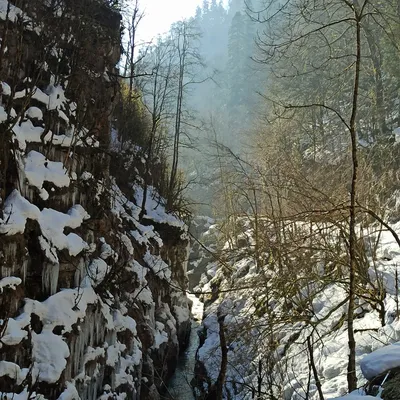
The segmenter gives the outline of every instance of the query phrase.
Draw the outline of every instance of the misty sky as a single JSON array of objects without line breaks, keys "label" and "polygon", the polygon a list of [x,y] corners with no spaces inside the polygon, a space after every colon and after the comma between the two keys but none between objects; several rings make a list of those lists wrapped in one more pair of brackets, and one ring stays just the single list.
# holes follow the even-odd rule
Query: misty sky
[{"label": "misty sky", "polygon": [[140,9],[145,12],[145,16],[138,29],[138,39],[139,43],[143,41],[149,41],[158,35],[167,32],[171,24],[176,21],[194,15],[197,6],[202,4],[203,0],[140,0]]}]

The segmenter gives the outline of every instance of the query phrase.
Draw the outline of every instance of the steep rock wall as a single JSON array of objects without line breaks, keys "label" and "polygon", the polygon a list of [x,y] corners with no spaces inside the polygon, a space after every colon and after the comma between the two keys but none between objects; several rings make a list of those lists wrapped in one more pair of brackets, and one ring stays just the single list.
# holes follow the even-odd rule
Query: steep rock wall
[{"label": "steep rock wall", "polygon": [[188,238],[185,225],[174,216],[167,214],[155,190],[149,190],[145,215],[139,220],[142,189],[134,185],[127,194],[122,192],[109,172],[110,154],[109,147],[112,110],[118,84],[115,78],[115,66],[119,58],[119,14],[100,1],[92,0],[50,2],[37,0],[10,3],[0,0],[0,76],[1,80],[0,127],[1,136],[0,173],[1,204],[0,229],[0,397],[7,399],[45,398],[50,399],[158,399],[175,368],[180,349],[184,348],[190,331],[189,300],[185,297]]}]

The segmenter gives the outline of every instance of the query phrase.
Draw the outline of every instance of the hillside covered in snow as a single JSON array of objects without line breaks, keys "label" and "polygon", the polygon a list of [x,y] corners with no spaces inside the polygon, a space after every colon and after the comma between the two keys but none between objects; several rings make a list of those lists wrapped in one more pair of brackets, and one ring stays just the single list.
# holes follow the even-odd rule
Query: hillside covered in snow
[{"label": "hillside covered in snow", "polygon": [[[398,348],[400,338],[398,274],[400,247],[392,232],[375,225],[373,235],[370,229],[364,233],[367,269],[365,278],[359,289],[360,295],[355,313],[354,329],[356,340],[356,362],[359,389],[347,396],[347,378],[348,350],[347,323],[348,279],[326,265],[327,249],[320,240],[329,240],[329,246],[336,245],[337,236],[334,229],[312,223],[290,223],[284,228],[291,241],[301,237],[306,240],[319,250],[304,270],[294,266],[277,268],[276,254],[271,252],[260,255],[261,261],[257,263],[254,252],[254,220],[243,219],[239,222],[242,240],[233,241],[241,248],[231,248],[228,242],[203,271],[199,286],[194,290],[203,293],[205,313],[200,334],[201,343],[196,356],[195,385],[199,398],[206,398],[207,394],[216,391],[222,368],[224,368],[223,398],[246,399],[256,398],[293,400],[308,399],[376,398],[377,394],[383,392],[385,399],[398,399],[397,383],[400,360]],[[204,229],[204,240],[209,241],[211,236],[218,242],[222,232],[217,223]],[[203,249],[199,255],[208,258],[210,253]],[[399,233],[399,223],[390,228]],[[263,220],[263,228],[267,229],[268,221]],[[318,272],[312,270],[311,266],[318,267]],[[199,262],[191,266],[197,268]]]}]

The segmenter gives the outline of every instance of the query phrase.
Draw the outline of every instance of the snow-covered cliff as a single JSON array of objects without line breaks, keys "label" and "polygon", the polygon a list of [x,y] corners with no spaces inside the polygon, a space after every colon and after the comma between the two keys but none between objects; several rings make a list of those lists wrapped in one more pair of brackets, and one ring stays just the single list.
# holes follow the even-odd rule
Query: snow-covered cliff
[{"label": "snow-covered cliff", "polygon": [[140,215],[143,191],[139,183],[122,192],[109,172],[112,107],[117,90],[115,66],[119,59],[119,14],[99,1],[12,2],[0,0],[0,28],[2,39],[0,46],[1,95],[0,112],[1,151],[0,158],[1,209],[0,234],[0,398],[24,400],[29,398],[54,399],[158,399],[175,368],[180,350],[185,347],[190,331],[190,301],[185,297],[187,251],[189,243],[185,223],[167,212],[155,189],[149,188],[145,215]]}]

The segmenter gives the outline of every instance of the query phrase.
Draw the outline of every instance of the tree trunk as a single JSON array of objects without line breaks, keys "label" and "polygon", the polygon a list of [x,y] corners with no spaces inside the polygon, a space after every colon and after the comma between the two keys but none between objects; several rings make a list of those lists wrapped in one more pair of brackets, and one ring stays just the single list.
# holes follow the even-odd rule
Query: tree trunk
[{"label": "tree trunk", "polygon": [[348,389],[350,393],[357,388],[356,363],[355,364],[356,345],[354,333],[354,320],[356,281],[356,206],[357,182],[358,167],[357,144],[356,119],[358,106],[359,84],[360,78],[361,56],[361,19],[362,15],[359,11],[357,4],[354,7],[354,15],[356,23],[356,57],[353,96],[352,109],[349,128],[351,140],[352,176],[350,198],[349,244],[349,298],[347,318],[348,326],[348,339],[349,353],[347,373]]},{"label": "tree trunk", "polygon": [[219,374],[217,380],[215,384],[215,397],[212,397],[216,400],[223,400],[223,390],[225,382],[227,369],[228,357],[228,351],[225,334],[224,322],[225,316],[221,316],[218,311],[219,334],[221,353],[221,364]]},{"label": "tree trunk", "polygon": [[307,343],[310,359],[310,363],[313,373],[315,382],[319,396],[320,400],[324,400],[324,396],[323,395],[321,382],[320,382],[318,374],[315,363],[313,352],[313,344],[311,341],[311,336],[307,337]]},{"label": "tree trunk", "polygon": [[[183,23],[182,30],[179,34],[178,41],[179,69],[178,87],[176,109],[174,134],[173,157],[171,169],[167,205],[167,209],[171,210],[173,205],[175,188],[176,186],[178,166],[180,141],[181,125],[182,112],[183,102],[184,80],[186,69],[186,59],[188,48],[188,41],[185,22]],[[182,40],[182,48],[180,42],[181,38]]]},{"label": "tree trunk", "polygon": [[263,372],[262,363],[262,359],[259,359],[258,364],[258,368],[257,387],[257,399],[261,400],[262,398],[262,386],[263,378],[262,374]]}]

